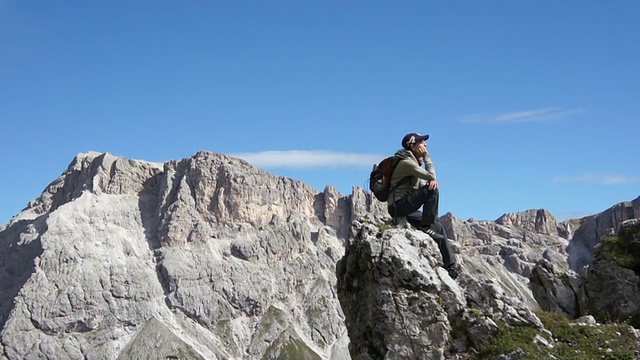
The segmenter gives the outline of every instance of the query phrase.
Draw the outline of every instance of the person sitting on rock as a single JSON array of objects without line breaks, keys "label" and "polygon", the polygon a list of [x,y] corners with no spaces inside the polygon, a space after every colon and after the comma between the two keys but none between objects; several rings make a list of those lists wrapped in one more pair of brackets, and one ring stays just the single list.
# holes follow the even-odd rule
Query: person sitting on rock
[{"label": "person sitting on rock", "polygon": [[[435,167],[428,153],[426,141],[430,135],[421,135],[417,133],[410,133],[402,138],[402,149],[398,150],[394,155],[401,159],[392,174],[390,182],[392,191],[387,201],[389,214],[396,220],[400,217],[405,217],[410,224],[428,234],[436,241],[442,256],[444,266],[453,278],[457,277],[454,255],[449,245],[444,228],[437,220],[439,201],[439,187],[436,177]],[[422,212],[418,211],[422,207]]]}]

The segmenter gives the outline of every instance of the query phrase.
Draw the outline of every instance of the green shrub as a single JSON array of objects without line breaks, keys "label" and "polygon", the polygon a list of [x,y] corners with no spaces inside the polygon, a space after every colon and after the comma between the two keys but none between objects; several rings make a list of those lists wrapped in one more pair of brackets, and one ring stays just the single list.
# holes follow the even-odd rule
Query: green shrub
[{"label": "green shrub", "polygon": [[[633,360],[637,344],[637,341],[631,332],[629,325],[617,324],[609,324],[596,326],[571,324],[564,316],[556,313],[542,311],[537,313],[545,328],[552,333],[554,339],[549,339],[548,335],[531,326],[509,326],[505,324],[499,324],[499,334],[493,339],[485,344],[474,359],[484,359],[510,353],[518,349],[523,350],[526,355],[524,359],[556,358],[569,360],[588,359]],[[533,341],[536,334],[553,341],[554,346],[550,349]]]},{"label": "green shrub", "polygon": [[606,236],[601,239],[601,246],[596,251],[596,257],[611,261],[624,268],[631,269],[637,272],[640,271],[640,248],[633,246],[631,242],[633,235],[628,229],[626,231],[617,236]]}]

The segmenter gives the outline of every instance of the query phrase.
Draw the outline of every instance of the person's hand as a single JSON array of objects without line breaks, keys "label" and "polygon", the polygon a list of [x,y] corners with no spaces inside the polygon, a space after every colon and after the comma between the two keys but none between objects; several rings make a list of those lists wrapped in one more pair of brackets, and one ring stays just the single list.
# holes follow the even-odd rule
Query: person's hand
[{"label": "person's hand", "polygon": [[438,188],[438,182],[435,180],[430,180],[428,183],[427,188],[428,186],[428,190],[433,190]]}]

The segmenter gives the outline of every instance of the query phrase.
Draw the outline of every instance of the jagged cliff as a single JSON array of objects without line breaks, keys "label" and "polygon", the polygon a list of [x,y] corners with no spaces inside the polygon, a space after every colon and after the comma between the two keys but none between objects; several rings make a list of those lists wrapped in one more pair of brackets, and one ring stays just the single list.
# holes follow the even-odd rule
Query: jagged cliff
[{"label": "jagged cliff", "polygon": [[321,193],[300,182],[255,169],[243,160],[201,151],[191,158],[159,164],[125,159],[108,154],[88,153],[78,155],[61,177],[49,185],[42,195],[0,230],[0,359],[53,358],[125,359],[136,357],[132,344],[145,344],[162,332],[166,349],[147,347],[142,352],[158,351],[157,358],[185,353],[208,359],[276,358],[293,352],[319,358],[348,359],[346,330],[343,323],[343,314],[336,297],[334,268],[344,251],[342,230],[347,229],[352,217],[373,210],[363,191],[357,189],[351,197],[344,197],[329,187]]},{"label": "jagged cliff", "polygon": [[569,264],[572,269],[580,273],[592,262],[593,250],[603,236],[610,232],[615,233],[619,231],[621,225],[624,221],[636,218],[640,218],[640,196],[632,201],[619,203],[600,213],[577,220],[576,230],[572,237],[572,241],[569,247]]},{"label": "jagged cliff", "polygon": [[[578,301],[580,280],[572,264],[589,264],[596,241],[590,236],[598,235],[607,218],[624,220],[639,213],[613,208],[600,215],[578,221],[559,223],[544,209],[505,215],[495,221],[460,221],[450,214],[441,217],[464,269],[462,276],[455,282],[439,267],[440,255],[430,237],[405,225],[380,230],[388,221],[384,206],[359,187],[346,197],[329,186],[322,193],[302,183],[256,169],[238,158],[202,151],[190,158],[158,164],[95,153],[79,154],[64,173],[47,187],[42,195],[0,229],[0,359],[128,359],[151,358],[236,359],[347,359],[372,351],[382,357],[393,358],[392,354],[420,354],[432,358],[461,358],[497,331],[496,322],[540,324],[531,312],[541,306],[573,316],[584,313]],[[578,282],[574,288],[559,280],[564,276]],[[636,210],[640,200],[636,199],[630,207]]]},{"label": "jagged cliff", "polygon": [[[497,321],[513,325],[531,324],[542,328],[540,321],[533,313],[525,293],[520,292],[517,278],[501,271],[483,272],[492,265],[480,268],[472,267],[468,255],[459,255],[459,260],[466,269],[455,282],[442,267],[442,260],[436,244],[428,235],[405,226],[387,229],[379,226],[384,220],[364,217],[352,224],[352,234],[344,256],[337,265],[338,294],[346,316],[346,323],[351,341],[349,348],[354,359],[465,359],[472,349],[498,333]],[[493,277],[497,273],[501,273],[499,278]]]},{"label": "jagged cliff", "polygon": [[[484,345],[505,331],[505,327],[530,327],[538,333],[532,340],[542,349],[553,348],[557,337],[545,327],[536,314],[540,310],[554,311],[570,319],[591,315],[602,321],[625,321],[632,317],[631,324],[640,324],[639,265],[634,271],[597,259],[585,280],[568,267],[566,251],[569,241],[558,235],[567,229],[542,210],[534,210],[516,214],[507,214],[496,221],[474,222],[461,221],[448,214],[441,219],[455,240],[458,262],[463,266],[462,274],[455,282],[442,268],[441,256],[434,241],[420,231],[406,226],[389,226],[390,218],[382,216],[365,216],[354,221],[344,257],[337,264],[337,288],[351,342],[349,348],[353,359],[483,359]],[[597,358],[608,353],[635,354],[640,357],[640,331],[623,325],[615,337],[625,348],[606,348],[608,341],[599,340],[601,352],[597,356],[592,353],[581,358]],[[503,353],[490,359],[515,359],[536,357],[519,349],[512,354]],[[637,231],[629,242],[639,250]],[[567,350],[566,356],[579,356],[581,349]],[[632,264],[640,264],[640,259],[635,254]],[[544,354],[557,359],[548,352],[538,351],[537,355]],[[545,223],[535,219],[549,219]],[[569,348],[576,345],[569,342]]]}]

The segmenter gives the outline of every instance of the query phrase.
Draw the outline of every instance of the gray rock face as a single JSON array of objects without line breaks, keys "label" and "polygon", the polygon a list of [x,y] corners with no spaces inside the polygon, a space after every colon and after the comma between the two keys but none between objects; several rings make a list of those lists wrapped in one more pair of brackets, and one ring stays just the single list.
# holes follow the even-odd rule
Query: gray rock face
[{"label": "gray rock face", "polygon": [[[572,271],[565,268],[555,266],[545,260],[541,260],[536,266],[531,276],[531,289],[537,301],[544,310],[552,311],[563,314],[568,318],[574,319],[584,315],[593,315],[601,321],[626,321],[640,315],[640,276],[637,268],[624,268],[599,252],[593,259],[583,276],[578,276]],[[618,236],[625,236],[628,241],[615,247],[622,247],[615,256],[624,255],[628,260],[640,256],[640,219],[632,219],[624,221],[616,227],[620,230]],[[598,243],[594,248],[602,250],[603,243]],[[614,232],[613,228],[607,230],[612,236]],[[633,320],[635,326],[638,320]],[[640,263],[636,258],[635,263]]]},{"label": "gray rock face", "polygon": [[142,328],[136,336],[130,341],[117,358],[119,360],[148,359],[150,354],[154,354],[160,359],[189,359],[204,360],[204,358],[189,345],[184,342],[176,334],[155,318],[151,318]]},{"label": "gray rock face", "polygon": [[[432,238],[403,224],[378,228],[389,219],[385,205],[357,186],[348,197],[329,186],[321,193],[302,183],[256,169],[239,159],[203,151],[193,157],[159,164],[94,153],[79,154],[60,177],[50,184],[40,197],[0,229],[0,359],[129,359],[152,358],[232,359],[344,359],[391,358],[460,359],[497,332],[497,323],[541,325],[532,312],[540,307],[565,313],[569,317],[584,313],[582,289],[575,304],[576,264],[590,263],[595,240],[590,237],[605,232],[603,223],[636,215],[640,198],[581,221],[558,223],[544,209],[504,215],[496,221],[460,221],[450,214],[441,217],[464,274],[454,282],[442,268],[440,254]],[[600,291],[595,283],[587,292]]]},{"label": "gray rock face", "polygon": [[583,296],[587,301],[587,309],[585,309],[585,313],[593,315],[601,321],[612,319],[626,320],[627,318],[640,310],[640,276],[632,270],[622,268],[610,262],[602,261],[595,261],[589,269],[585,281],[583,288]]},{"label": "gray rock face", "polygon": [[550,311],[562,314],[569,319],[574,319],[579,317],[586,311],[583,299],[580,295],[584,280],[574,272],[570,271],[566,268],[558,268],[546,259],[542,259],[535,266],[530,277],[531,288],[533,295],[542,309],[546,311]]},{"label": "gray rock face", "polygon": [[[534,223],[522,227],[511,224],[504,225],[489,221],[462,221],[457,219],[451,214],[447,214],[440,219],[445,227],[449,236],[455,243],[466,270],[471,274],[478,276],[487,276],[497,280],[509,294],[520,299],[531,309],[537,309],[539,306],[530,288],[530,277],[536,265],[543,258],[558,269],[567,269],[566,261],[567,255],[565,250],[569,241],[556,234],[537,233],[531,229]],[[502,218],[520,219],[528,217],[527,213],[522,216],[513,214],[508,217],[504,216]],[[551,216],[549,223],[555,224],[555,220]],[[516,220],[520,224],[529,224],[520,220]]]},{"label": "gray rock face", "polygon": [[496,220],[497,224],[502,225],[519,227],[525,230],[546,235],[558,235],[559,232],[558,225],[554,217],[546,210],[542,209],[536,210],[529,210],[519,213],[513,213],[505,214]]},{"label": "gray rock face", "polygon": [[[584,313],[593,315],[600,321],[610,319],[624,321],[634,316],[639,316],[634,322],[640,321],[640,268],[632,269],[624,268],[601,254],[597,254],[588,269],[582,288],[581,298],[585,299],[586,303]],[[629,236],[629,244],[623,251],[634,256],[640,256],[640,246],[637,246],[640,235],[640,219],[632,219],[622,222],[619,227],[619,235]],[[640,264],[640,259],[636,259],[636,264]]]},{"label": "gray rock face", "polygon": [[456,283],[441,266],[442,262],[436,243],[427,235],[415,229],[398,227],[385,230],[378,229],[381,219],[363,218],[352,223],[352,234],[344,256],[337,264],[338,294],[346,316],[345,320],[351,341],[349,349],[353,359],[452,359],[465,358],[469,351],[497,333],[498,329],[495,321],[502,321],[512,325],[525,324],[542,327],[541,323],[523,300],[507,291],[500,280],[491,276],[463,274]]},{"label": "gray rock face", "polygon": [[77,156],[60,178],[53,182],[44,193],[0,230],[0,359],[53,358],[125,359],[138,358],[141,351],[152,358],[190,354],[191,358],[222,359],[286,358],[289,352],[308,354],[309,358],[348,359],[344,317],[336,296],[334,266],[344,252],[342,231],[357,213],[373,210],[360,191],[347,198],[328,187],[322,194],[304,184],[255,169],[242,160],[201,151],[191,158],[159,164],[129,160],[106,154],[88,153]]},{"label": "gray rock face", "polygon": [[[383,215],[364,217],[354,221],[345,254],[337,266],[338,292],[351,342],[349,348],[353,359],[464,359],[497,334],[499,322],[513,325],[530,325],[541,329],[542,325],[532,311],[539,309],[561,313],[572,320],[586,314],[594,314],[604,321],[609,315],[621,320],[638,313],[640,296],[638,275],[631,271],[596,262],[586,279],[569,268],[565,250],[569,241],[561,236],[570,226],[557,225],[552,217],[541,223],[532,215],[540,212],[531,211],[524,214],[512,214],[497,222],[460,221],[449,213],[440,219],[453,241],[463,273],[456,281],[452,281],[443,269],[440,254],[434,241],[426,235],[404,224],[388,227],[390,219]],[[554,346],[545,338],[536,338],[540,346]],[[526,354],[504,354],[508,358]],[[630,240],[633,246],[637,240],[637,236]]]},{"label": "gray rock face", "polygon": [[636,218],[640,218],[640,196],[633,201],[620,203],[598,214],[580,219],[579,225],[572,238],[568,250],[569,256],[568,260],[571,268],[578,273],[582,273],[585,267],[591,264],[594,248],[600,241],[601,238],[611,229],[616,234],[619,230],[620,224],[625,221]]}]

